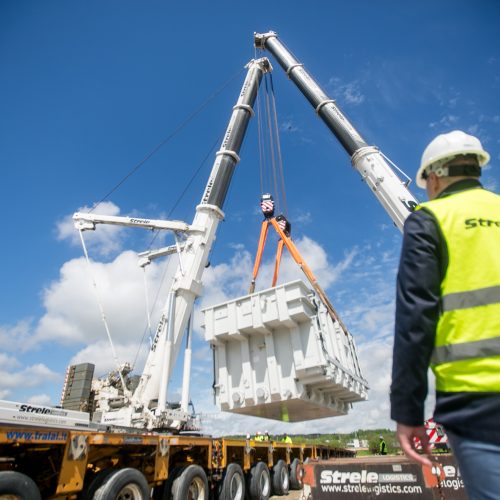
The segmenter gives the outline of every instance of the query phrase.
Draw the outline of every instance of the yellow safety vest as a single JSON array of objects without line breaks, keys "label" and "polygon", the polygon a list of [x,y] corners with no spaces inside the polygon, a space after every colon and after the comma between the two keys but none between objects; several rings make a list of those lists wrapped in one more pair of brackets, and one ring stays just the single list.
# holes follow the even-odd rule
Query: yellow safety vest
[{"label": "yellow safety vest", "polygon": [[436,331],[435,345],[431,360],[431,367],[436,374],[436,390],[448,392],[500,392],[500,196],[480,188],[472,188],[421,204],[418,208],[432,213],[438,223],[447,246],[448,256],[448,265],[441,287],[441,312]]}]

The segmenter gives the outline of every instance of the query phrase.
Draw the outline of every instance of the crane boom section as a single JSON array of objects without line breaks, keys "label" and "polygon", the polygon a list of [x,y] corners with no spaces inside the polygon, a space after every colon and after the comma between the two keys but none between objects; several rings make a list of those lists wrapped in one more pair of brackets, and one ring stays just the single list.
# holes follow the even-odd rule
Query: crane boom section
[{"label": "crane boom section", "polygon": [[416,206],[418,202],[394,172],[382,153],[375,147],[369,146],[365,140],[342,112],[334,100],[330,99],[304,67],[277,38],[277,34],[273,31],[264,34],[254,33],[254,40],[255,46],[260,49],[266,49],[273,55],[280,65],[310,103],[350,156],[353,166],[366,182],[398,228],[402,230],[405,219]]},{"label": "crane boom section", "polygon": [[236,164],[239,160],[239,153],[248,123],[253,113],[252,109],[263,74],[270,71],[271,67],[267,58],[250,61],[247,67],[248,72],[238,99],[235,105],[219,151],[218,151],[200,203],[197,207],[192,227],[205,228],[203,232],[190,234],[179,256],[182,263],[175,275],[169,297],[166,302],[152,343],[141,379],[133,397],[135,405],[147,408],[151,400],[159,398],[159,408],[161,409],[166,388],[172,372],[174,362],[177,358],[195,299],[201,294],[202,287],[201,278],[206,266],[219,221],[223,218],[222,208]]}]

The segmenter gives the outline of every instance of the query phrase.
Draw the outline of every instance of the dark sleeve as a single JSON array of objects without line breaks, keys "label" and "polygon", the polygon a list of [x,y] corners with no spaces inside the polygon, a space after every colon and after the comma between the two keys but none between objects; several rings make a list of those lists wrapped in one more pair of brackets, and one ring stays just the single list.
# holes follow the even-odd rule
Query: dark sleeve
[{"label": "dark sleeve", "polygon": [[444,275],[443,262],[443,242],[434,217],[422,209],[410,214],[405,223],[402,249],[397,279],[395,334],[393,353],[392,380],[390,397],[391,403],[391,418],[397,422],[412,426],[422,425],[424,421],[424,403],[428,390],[427,373],[430,359],[434,344],[435,333],[440,310],[440,284]]}]

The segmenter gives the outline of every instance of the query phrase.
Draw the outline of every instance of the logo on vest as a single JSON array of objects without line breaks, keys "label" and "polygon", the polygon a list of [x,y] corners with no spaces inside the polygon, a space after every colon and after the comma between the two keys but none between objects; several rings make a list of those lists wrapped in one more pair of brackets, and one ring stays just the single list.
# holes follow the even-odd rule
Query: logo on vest
[{"label": "logo on vest", "polygon": [[500,221],[493,221],[493,220],[478,218],[480,219],[472,218],[470,219],[466,219],[465,222],[465,229],[469,229],[479,227],[499,227],[500,229]]}]

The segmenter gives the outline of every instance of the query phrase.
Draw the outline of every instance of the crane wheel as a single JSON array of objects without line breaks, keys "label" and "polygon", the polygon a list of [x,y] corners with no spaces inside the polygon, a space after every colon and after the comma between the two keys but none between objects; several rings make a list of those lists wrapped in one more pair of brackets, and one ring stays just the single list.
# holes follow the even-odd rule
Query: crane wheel
[{"label": "crane wheel", "polygon": [[257,462],[251,469],[249,475],[249,491],[251,500],[268,500],[271,493],[271,483],[269,470],[267,466],[264,462]]},{"label": "crane wheel", "polygon": [[303,488],[303,480],[304,470],[299,458],[294,458],[290,466],[289,479],[290,489],[295,490],[299,490]]},{"label": "crane wheel", "polygon": [[142,473],[138,470],[133,468],[114,469],[104,480],[101,486],[95,492],[93,496],[93,500],[119,500],[123,499],[132,500],[146,500],[150,498],[150,489],[146,479]]},{"label": "crane wheel", "polygon": [[272,486],[273,494],[278,495],[284,495],[288,494],[289,490],[289,480],[288,469],[286,463],[281,459],[273,466],[272,473]]},{"label": "crane wheel", "polygon": [[228,465],[223,478],[219,485],[218,498],[220,500],[244,500],[245,496],[245,480],[243,472],[240,466],[234,462]]},{"label": "crane wheel", "polygon": [[0,474],[0,498],[11,498],[11,496],[20,500],[41,500],[41,494],[35,482],[27,475],[14,471],[2,471]]},{"label": "crane wheel", "polygon": [[172,494],[171,498],[174,500],[208,500],[209,493],[208,482],[205,472],[201,466],[193,464],[185,467],[180,475],[172,482]]}]

